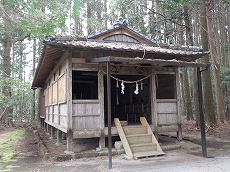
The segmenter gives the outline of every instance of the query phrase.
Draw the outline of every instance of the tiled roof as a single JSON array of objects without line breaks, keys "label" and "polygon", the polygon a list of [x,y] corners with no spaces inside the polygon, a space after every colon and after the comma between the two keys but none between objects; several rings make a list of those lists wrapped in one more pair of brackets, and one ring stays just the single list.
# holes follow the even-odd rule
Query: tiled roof
[{"label": "tiled roof", "polygon": [[59,40],[51,42],[48,44],[56,45],[79,48],[99,49],[106,50],[113,50],[136,51],[148,53],[164,54],[171,55],[190,56],[201,56],[206,54],[209,52],[202,51],[202,49],[195,47],[177,47],[173,46],[161,47],[155,47],[147,45],[141,44],[126,43],[118,42],[107,42],[87,41],[76,41],[78,40],[66,41]]}]

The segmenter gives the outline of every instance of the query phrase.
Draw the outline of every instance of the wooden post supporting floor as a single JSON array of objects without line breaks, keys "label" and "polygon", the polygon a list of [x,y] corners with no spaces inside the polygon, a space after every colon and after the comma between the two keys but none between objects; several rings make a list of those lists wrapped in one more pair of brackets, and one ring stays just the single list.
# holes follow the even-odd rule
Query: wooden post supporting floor
[{"label": "wooden post supporting floor", "polygon": [[50,139],[54,139],[55,137],[55,127],[51,126],[51,135]]},{"label": "wooden post supporting floor", "polygon": [[44,128],[45,128],[45,125],[44,120],[45,119],[41,118],[41,127]]},{"label": "wooden post supporting floor", "polygon": [[47,124],[48,126],[48,133],[50,136],[51,132],[51,125]]},{"label": "wooden post supporting floor", "polygon": [[59,145],[63,144],[62,143],[62,131],[58,129],[57,130],[57,140],[56,144]]},{"label": "wooden post supporting floor", "polygon": [[101,133],[99,140],[99,148],[105,148],[105,139],[104,128],[103,130],[102,128]]},{"label": "wooden post supporting floor", "polygon": [[45,123],[45,130],[48,135],[49,131],[48,127],[49,127],[48,123]]},{"label": "wooden post supporting floor", "polygon": [[67,138],[66,133],[62,133],[62,140],[66,140]]},{"label": "wooden post supporting floor", "polygon": [[46,125],[45,127],[45,119],[43,119],[43,127],[45,130]]}]

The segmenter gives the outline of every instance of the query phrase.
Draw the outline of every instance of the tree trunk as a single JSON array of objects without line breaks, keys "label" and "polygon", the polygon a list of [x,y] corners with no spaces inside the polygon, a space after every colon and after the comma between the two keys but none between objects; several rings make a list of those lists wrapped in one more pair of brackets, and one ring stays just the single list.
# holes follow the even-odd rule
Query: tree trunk
[{"label": "tree trunk", "polygon": [[180,79],[180,83],[181,97],[181,105],[180,103],[181,108],[181,112],[182,116],[185,116],[187,112],[186,111],[185,105],[186,103],[185,88],[184,83],[183,72],[180,68],[180,76],[179,74]]},{"label": "tree trunk", "polygon": [[193,89],[193,93],[194,103],[194,111],[196,119],[196,125],[199,126],[200,126],[200,117],[199,106],[199,102],[198,87],[197,73],[197,69],[195,68],[193,68],[192,71]]},{"label": "tree trunk", "polygon": [[108,28],[108,24],[107,26],[108,23],[108,19],[107,8],[107,0],[104,0],[104,25],[106,30]]},{"label": "tree trunk", "polygon": [[[200,31],[199,33],[200,29],[199,18],[199,13],[195,13],[194,16],[195,14],[194,19],[194,44],[197,46],[199,46],[199,41],[200,43],[199,39],[199,35]],[[199,9],[198,4],[197,6],[196,4],[195,11],[199,11]]]},{"label": "tree trunk", "polygon": [[187,120],[193,120],[194,118],[193,119],[192,105],[192,101],[190,88],[189,83],[188,75],[188,71],[186,68],[184,71],[184,80],[185,84],[184,82],[185,89],[184,87],[186,94],[185,92],[186,96],[186,102],[187,116]]},{"label": "tree trunk", "polygon": [[224,106],[225,108],[222,86],[220,74],[220,68],[219,59],[217,51],[217,47],[215,43],[216,38],[213,20],[212,9],[213,11],[213,4],[214,4],[213,0],[206,0],[206,15],[207,21],[208,35],[210,47],[210,54],[212,59],[212,63],[214,67],[214,77],[215,93],[217,108],[217,113],[218,121],[219,121],[223,123],[226,121]]},{"label": "tree trunk", "polygon": [[10,82],[11,76],[11,62],[10,55],[12,43],[11,44],[10,38],[9,27],[9,21],[7,18],[3,18],[3,23],[5,32],[3,36],[3,63],[2,67],[3,69],[2,80],[3,80],[2,84],[2,88],[3,102],[5,103],[4,112],[1,118],[1,122],[2,122],[8,125],[12,124],[11,118],[12,110],[13,112],[11,104],[9,100],[11,99],[11,86]]},{"label": "tree trunk", "polygon": [[[32,99],[32,103],[31,118],[31,123],[35,123],[36,116],[35,107],[35,100],[36,102],[35,97],[35,90],[33,90]],[[33,67],[32,65],[33,78],[35,75],[35,70],[36,56],[36,39],[34,39],[33,44]]]},{"label": "tree trunk", "polygon": [[[224,67],[227,67],[227,58],[228,60],[227,47],[228,43],[227,42],[227,30],[225,26],[226,26],[226,16],[224,15],[220,15],[218,16],[219,26],[220,44],[219,49],[220,47],[220,53],[222,54],[220,54],[222,58],[221,63]],[[224,3],[220,3],[219,6],[219,10],[220,12],[218,13],[222,14],[225,14],[225,5]]]},{"label": "tree trunk", "polygon": [[[211,72],[210,68],[209,68],[204,71],[203,70],[203,74],[204,88],[204,106],[206,117],[206,121],[209,126],[212,126],[217,123],[216,119],[214,102],[213,93],[212,87]],[[201,10],[202,9],[203,9],[201,12],[201,41],[204,52],[209,50],[208,38],[207,27],[206,12],[204,1],[203,1]],[[210,60],[208,55],[206,55],[202,60],[203,62],[207,64],[210,63]]]},{"label": "tree trunk", "polygon": [[91,12],[91,3],[89,2],[87,2],[87,27],[88,35],[92,33],[92,29],[91,25],[90,21],[91,22],[92,13]]},{"label": "tree trunk", "polygon": [[188,6],[184,6],[184,19],[186,27],[186,36],[187,44],[191,46],[193,46],[193,42],[192,29],[191,19],[190,19]]}]

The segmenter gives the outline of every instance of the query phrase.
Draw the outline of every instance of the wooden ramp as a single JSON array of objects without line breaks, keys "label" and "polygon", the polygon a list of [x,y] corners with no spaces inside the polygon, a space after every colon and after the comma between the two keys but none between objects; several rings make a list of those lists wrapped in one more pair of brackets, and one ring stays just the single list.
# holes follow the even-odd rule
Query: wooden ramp
[{"label": "wooden ramp", "polygon": [[132,158],[138,158],[156,156],[163,155],[165,154],[162,150],[153,133],[145,117],[140,117],[141,125],[138,125],[122,126],[118,118],[114,118],[115,126],[116,126],[121,140],[125,151],[128,156]]}]

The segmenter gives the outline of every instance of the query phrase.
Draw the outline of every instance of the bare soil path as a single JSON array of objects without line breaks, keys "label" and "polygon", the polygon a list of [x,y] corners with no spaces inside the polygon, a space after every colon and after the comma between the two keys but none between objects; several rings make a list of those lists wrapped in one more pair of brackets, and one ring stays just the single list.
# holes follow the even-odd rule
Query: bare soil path
[{"label": "bare soil path", "polygon": [[[170,171],[174,172],[195,171],[207,171],[211,172],[222,171],[230,171],[230,143],[229,134],[230,128],[228,124],[209,128],[207,132],[207,137],[208,155],[215,158],[204,158],[201,153],[200,138],[200,129],[195,127],[193,122],[186,121],[188,122],[183,125],[183,135],[185,139],[179,143],[176,139],[174,135],[161,135],[160,139],[162,143],[167,144],[167,142],[172,142],[175,144],[180,145],[181,149],[166,151],[166,156],[140,159],[136,160],[126,158],[125,154],[113,156],[113,168],[108,170],[108,157],[106,156],[90,158],[72,159],[68,161],[60,162],[53,161],[52,159],[47,161],[42,158],[37,145],[38,142],[32,129],[28,129],[24,139],[20,140],[20,147],[17,148],[23,157],[19,158],[15,155],[16,160],[18,161],[7,163],[17,168],[0,170],[0,172],[12,171],[13,172],[61,172],[105,172],[109,171],[114,172],[127,172],[132,171],[155,172]],[[49,136],[43,133],[43,138],[51,155],[55,155],[63,151],[63,147],[54,146],[55,141],[49,139]],[[16,129],[0,129],[0,139],[2,134],[3,134]],[[83,141],[84,147],[80,147],[83,151],[87,146]],[[92,144],[88,145],[91,149]]]}]

